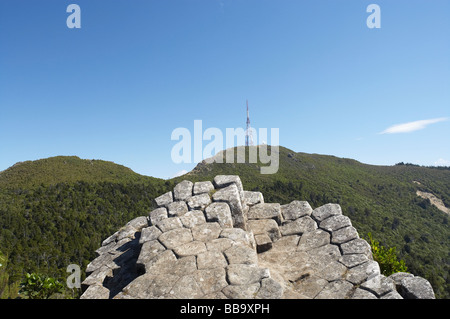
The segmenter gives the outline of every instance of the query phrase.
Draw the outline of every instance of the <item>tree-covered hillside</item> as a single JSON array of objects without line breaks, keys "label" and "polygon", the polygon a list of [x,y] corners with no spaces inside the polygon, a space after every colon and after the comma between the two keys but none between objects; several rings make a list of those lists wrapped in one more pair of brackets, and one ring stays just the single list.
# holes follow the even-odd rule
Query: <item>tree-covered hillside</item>
[{"label": "tree-covered hillside", "polygon": [[170,182],[137,174],[127,168],[110,162],[95,160],[83,160],[76,157],[55,157],[37,161],[20,163],[0,173],[0,250],[8,259],[8,270],[10,283],[20,281],[26,272],[37,272],[63,279],[67,277],[66,268],[69,264],[77,264],[83,269],[95,256],[95,250],[101,245],[101,241],[107,237],[134,217],[147,214],[153,208],[153,198],[166,191]]},{"label": "tree-covered hillside", "polygon": [[75,156],[59,156],[39,160],[20,162],[5,170],[0,173],[0,189],[31,189],[42,185],[47,186],[59,183],[72,183],[80,181],[87,182],[130,182],[137,183],[152,180],[152,178],[137,174],[127,167],[103,160],[97,160],[81,159]]},{"label": "tree-covered hillside", "polygon": [[0,251],[8,260],[8,273],[10,282],[20,280],[26,272],[38,272],[63,279],[67,277],[66,266],[72,263],[79,264],[82,269],[95,257],[95,251],[103,240],[136,216],[147,214],[153,207],[153,198],[173,188],[176,183],[184,179],[193,181],[212,180],[217,174],[240,175],[246,190],[260,190],[267,202],[287,203],[293,200],[307,200],[314,208],[329,202],[341,204],[344,214],[349,216],[360,235],[364,236],[371,232],[374,238],[389,247],[396,247],[400,258],[406,261],[408,270],[429,280],[438,298],[450,298],[450,229],[448,223],[449,216],[439,210],[428,201],[416,195],[417,189],[435,194],[450,208],[450,170],[420,167],[412,165],[378,166],[366,165],[353,160],[314,154],[296,153],[288,149],[279,147],[280,169],[274,175],[261,175],[259,169],[260,163],[251,164],[201,163],[191,172],[183,176],[167,181],[139,175],[127,168],[110,162],[85,160],[74,157],[57,157],[36,161],[20,163],[0,173]]},{"label": "tree-covered hillside", "polygon": [[443,298],[450,298],[450,227],[448,223],[449,216],[436,208],[430,202],[416,195],[416,190],[423,190],[434,194],[442,200],[446,206],[450,208],[450,170],[446,169],[420,167],[415,165],[376,166],[363,164],[354,160],[323,155],[299,153],[280,147],[279,151],[280,167],[275,175],[261,175],[259,169],[261,164],[215,163],[211,164],[201,163],[191,172],[176,179],[211,180],[218,174],[239,174],[246,190],[261,190],[267,202],[287,203],[295,199],[308,201],[314,208],[330,202],[341,204],[344,214],[350,217],[354,225],[362,236],[366,236],[369,232],[384,245],[397,248],[400,258],[405,260],[410,272],[427,278],[433,286],[438,297]]}]

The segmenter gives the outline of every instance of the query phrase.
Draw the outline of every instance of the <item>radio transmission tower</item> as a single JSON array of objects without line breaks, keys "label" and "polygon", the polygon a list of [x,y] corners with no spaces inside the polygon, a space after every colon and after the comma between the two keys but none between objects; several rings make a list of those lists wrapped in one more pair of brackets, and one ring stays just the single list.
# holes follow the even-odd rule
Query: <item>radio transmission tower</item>
[{"label": "radio transmission tower", "polygon": [[252,132],[250,124],[249,111],[248,104],[248,100],[246,100],[247,112],[246,132],[245,139],[245,146],[253,146],[253,141]]}]

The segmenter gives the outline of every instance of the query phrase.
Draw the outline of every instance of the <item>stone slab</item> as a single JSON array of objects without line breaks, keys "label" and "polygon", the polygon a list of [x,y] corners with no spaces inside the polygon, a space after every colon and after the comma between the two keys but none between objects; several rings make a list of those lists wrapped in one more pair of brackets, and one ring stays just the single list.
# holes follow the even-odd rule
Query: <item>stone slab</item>
[{"label": "stone slab", "polygon": [[281,224],[282,219],[281,214],[281,208],[280,204],[276,203],[261,203],[250,207],[248,213],[248,219],[273,219],[279,224]]},{"label": "stone slab", "polygon": [[205,216],[207,221],[210,222],[218,222],[222,228],[226,227],[230,228],[233,227],[233,221],[230,207],[227,203],[223,202],[215,202],[207,206],[205,210]]},{"label": "stone slab", "polygon": [[246,227],[246,216],[244,216],[244,211],[239,192],[238,187],[234,183],[226,187],[220,189],[214,193],[212,197],[214,202],[226,202],[229,206],[231,211],[233,222],[233,227],[243,228],[245,231]]},{"label": "stone slab", "polygon": [[199,210],[191,210],[193,211],[189,211],[180,217],[180,220],[184,227],[188,228],[192,228],[198,225],[200,225],[206,223],[206,220],[203,211]]},{"label": "stone slab", "polygon": [[190,210],[202,210],[206,207],[211,203],[211,199],[208,193],[202,193],[204,194],[195,195],[187,199],[186,202],[189,209]]},{"label": "stone slab", "polygon": [[167,232],[161,234],[158,239],[167,249],[172,249],[189,242],[194,240],[191,232],[189,229],[185,228],[181,228],[179,229],[174,229]]},{"label": "stone slab", "polygon": [[311,214],[314,219],[318,222],[320,222],[327,218],[331,216],[338,215],[342,215],[342,210],[339,204],[326,204],[313,210],[312,214]]},{"label": "stone slab", "polygon": [[171,203],[167,206],[168,210],[168,216],[171,217],[179,217],[183,215],[188,212],[189,209],[185,201],[176,201]]},{"label": "stone slab", "polygon": [[285,220],[295,220],[301,217],[306,216],[310,216],[313,210],[312,209],[309,203],[305,201],[301,201],[295,200],[290,203],[285,205],[280,206],[282,215]]},{"label": "stone slab", "polygon": [[305,233],[313,231],[317,229],[317,225],[315,221],[310,217],[308,216],[304,216],[293,221],[289,221],[284,223],[279,227],[280,231],[283,236],[296,235],[301,235]]},{"label": "stone slab", "polygon": [[172,191],[170,191],[166,193],[162,195],[161,195],[156,198],[155,199],[156,204],[160,207],[162,207],[166,206],[172,202],[173,202],[173,195]]},{"label": "stone slab", "polygon": [[214,186],[212,182],[210,181],[204,181],[202,182],[198,182],[194,183],[193,190],[193,194],[196,195],[202,194],[204,193],[208,193],[214,190]]},{"label": "stone slab", "polygon": [[174,188],[173,193],[174,201],[182,201],[186,200],[193,195],[193,184],[191,181],[185,180],[176,185]]}]

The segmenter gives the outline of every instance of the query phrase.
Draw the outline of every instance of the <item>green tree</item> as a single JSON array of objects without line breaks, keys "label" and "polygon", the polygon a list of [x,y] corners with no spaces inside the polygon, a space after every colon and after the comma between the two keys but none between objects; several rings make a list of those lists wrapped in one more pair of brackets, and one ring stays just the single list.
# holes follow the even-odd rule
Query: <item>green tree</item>
[{"label": "green tree", "polygon": [[395,247],[388,248],[381,245],[378,241],[374,240],[371,233],[368,233],[368,237],[369,243],[371,247],[374,260],[378,262],[382,275],[388,276],[394,273],[399,272],[406,272],[407,268],[403,260],[398,260]]}]

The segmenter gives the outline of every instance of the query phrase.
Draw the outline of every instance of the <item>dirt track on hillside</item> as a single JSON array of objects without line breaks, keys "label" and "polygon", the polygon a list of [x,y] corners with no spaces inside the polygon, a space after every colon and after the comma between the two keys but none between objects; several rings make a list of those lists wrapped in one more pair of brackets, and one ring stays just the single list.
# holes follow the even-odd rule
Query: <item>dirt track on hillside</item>
[{"label": "dirt track on hillside", "polygon": [[450,215],[450,209],[446,207],[442,201],[434,195],[434,194],[417,190],[416,193],[419,197],[421,197],[425,199],[429,199],[432,205],[433,205],[443,212]]}]

